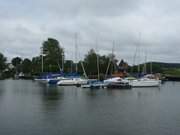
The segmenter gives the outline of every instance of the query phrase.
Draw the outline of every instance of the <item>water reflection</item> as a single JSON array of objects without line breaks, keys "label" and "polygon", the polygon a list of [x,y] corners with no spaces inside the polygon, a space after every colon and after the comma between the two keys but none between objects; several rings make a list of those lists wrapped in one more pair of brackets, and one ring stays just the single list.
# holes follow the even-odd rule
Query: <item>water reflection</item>
[{"label": "water reflection", "polygon": [[2,100],[5,90],[4,81],[0,81],[0,102]]},{"label": "water reflection", "polygon": [[97,89],[87,89],[86,92],[87,95],[92,97],[97,96],[99,90]]},{"label": "water reflection", "polygon": [[160,94],[160,90],[162,89],[158,88],[154,87],[155,88],[133,88],[134,93],[138,99],[145,97],[145,98],[148,97],[158,96]]},{"label": "water reflection", "polygon": [[47,101],[52,100],[60,100],[60,99],[64,93],[62,92],[64,91],[63,87],[49,86],[45,86],[41,88],[44,88],[42,89],[41,90],[43,96],[43,100]]},{"label": "water reflection", "polygon": [[41,91],[40,89],[42,100],[42,105],[44,112],[59,110],[58,109],[61,102],[59,101],[63,100],[64,96],[64,91],[63,87],[59,87],[53,86],[43,85],[45,86],[41,86]]}]

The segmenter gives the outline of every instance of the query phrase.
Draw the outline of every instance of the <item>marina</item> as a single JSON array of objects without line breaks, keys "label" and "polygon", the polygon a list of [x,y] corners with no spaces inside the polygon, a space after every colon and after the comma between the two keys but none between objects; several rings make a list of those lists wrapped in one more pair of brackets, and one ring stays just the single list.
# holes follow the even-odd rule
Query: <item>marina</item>
[{"label": "marina", "polygon": [[180,31],[180,1],[164,0],[67,0],[31,0],[27,1],[19,0],[1,0],[0,5],[0,24],[1,28],[0,33],[0,135],[180,135],[180,129],[180,37],[179,39]]}]

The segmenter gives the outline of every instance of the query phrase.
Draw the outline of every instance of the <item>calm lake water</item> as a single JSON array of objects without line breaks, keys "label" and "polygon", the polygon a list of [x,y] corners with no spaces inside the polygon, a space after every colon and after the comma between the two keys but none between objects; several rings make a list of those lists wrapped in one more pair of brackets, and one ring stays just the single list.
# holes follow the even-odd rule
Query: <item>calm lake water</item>
[{"label": "calm lake water", "polygon": [[138,88],[130,90],[91,90],[72,87],[66,87],[46,86],[33,81],[21,80],[7,80],[3,81],[0,81],[0,135],[180,135],[180,82],[167,82],[160,87],[162,88]]}]

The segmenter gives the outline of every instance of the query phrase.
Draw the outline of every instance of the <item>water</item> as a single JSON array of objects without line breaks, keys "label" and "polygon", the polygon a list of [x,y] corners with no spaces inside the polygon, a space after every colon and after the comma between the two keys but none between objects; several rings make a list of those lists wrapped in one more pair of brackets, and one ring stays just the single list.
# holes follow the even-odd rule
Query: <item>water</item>
[{"label": "water", "polygon": [[130,90],[91,90],[72,87],[64,87],[46,86],[33,81],[17,80],[7,80],[5,81],[0,81],[0,135],[179,135],[180,131],[180,82],[168,82],[163,84],[161,88],[138,88]]}]

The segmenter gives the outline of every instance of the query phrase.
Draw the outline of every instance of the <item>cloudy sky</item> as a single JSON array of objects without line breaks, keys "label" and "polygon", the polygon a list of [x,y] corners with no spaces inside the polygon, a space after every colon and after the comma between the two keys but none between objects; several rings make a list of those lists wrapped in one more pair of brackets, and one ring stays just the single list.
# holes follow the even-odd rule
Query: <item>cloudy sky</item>
[{"label": "cloudy sky", "polygon": [[120,60],[122,58],[132,64],[137,45],[139,49],[139,56],[138,61],[144,61],[146,55],[148,61],[179,62],[180,62],[180,37],[179,39],[180,31],[180,0],[0,0],[0,51],[10,59],[15,56],[26,57],[32,58],[31,57],[39,55],[41,43],[49,37],[56,38],[65,49],[67,59],[74,59],[75,55],[74,43],[75,39],[74,37],[75,33],[78,33],[78,37],[79,59],[83,57],[91,47],[102,54],[107,54],[111,52],[114,40],[114,52]]}]

